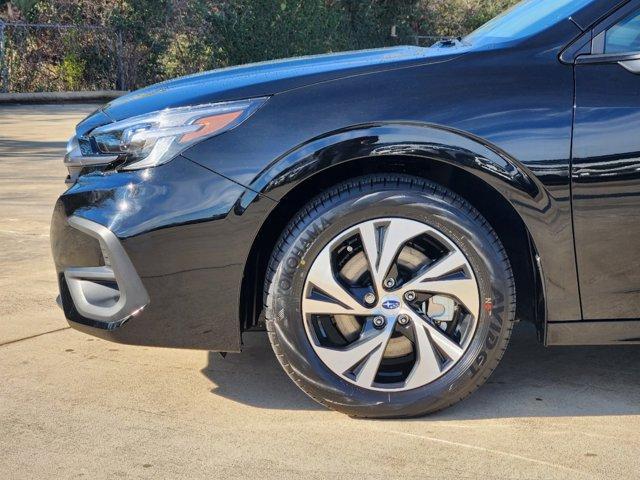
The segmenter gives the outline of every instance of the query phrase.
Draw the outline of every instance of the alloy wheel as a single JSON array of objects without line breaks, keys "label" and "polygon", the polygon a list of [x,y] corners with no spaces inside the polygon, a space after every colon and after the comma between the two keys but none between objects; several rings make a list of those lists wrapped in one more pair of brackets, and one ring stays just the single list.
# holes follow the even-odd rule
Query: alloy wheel
[{"label": "alloy wheel", "polygon": [[476,330],[480,309],[478,284],[469,260],[453,241],[442,231],[418,221],[402,218],[380,218],[355,225],[333,238],[315,258],[305,281],[302,302],[302,311],[306,333],[316,354],[334,374],[362,388],[373,390],[400,391],[418,388],[439,379],[462,358]]}]

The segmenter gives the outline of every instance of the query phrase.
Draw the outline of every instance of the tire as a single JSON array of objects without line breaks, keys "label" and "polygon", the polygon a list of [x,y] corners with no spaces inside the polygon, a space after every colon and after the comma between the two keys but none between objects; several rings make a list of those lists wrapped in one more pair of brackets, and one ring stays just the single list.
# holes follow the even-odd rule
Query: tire
[{"label": "tire", "polygon": [[[421,416],[446,408],[467,397],[484,383],[499,363],[510,339],[515,313],[515,290],[514,279],[507,255],[499,239],[486,220],[468,202],[449,190],[435,183],[407,175],[366,175],[336,185],[311,201],[299,211],[283,232],[272,255],[265,279],[265,316],[269,339],[278,360],[286,372],[303,391],[320,404],[353,417],[374,418],[396,418]],[[467,334],[465,352],[454,362],[444,357],[443,365],[453,365],[436,379],[412,389],[386,390],[387,384],[377,383],[381,372],[377,373],[370,389],[355,383],[355,373],[349,377],[339,375],[322,360],[312,333],[314,327],[303,317],[303,305],[307,279],[314,264],[328,245],[350,228],[380,218],[404,221],[419,222],[443,234],[464,254],[475,278],[479,302],[476,316],[457,304],[454,311],[475,322],[472,333]],[[414,353],[414,362],[423,357],[422,353]],[[414,332],[414,348],[418,345]],[[445,329],[448,323],[439,323]]]}]

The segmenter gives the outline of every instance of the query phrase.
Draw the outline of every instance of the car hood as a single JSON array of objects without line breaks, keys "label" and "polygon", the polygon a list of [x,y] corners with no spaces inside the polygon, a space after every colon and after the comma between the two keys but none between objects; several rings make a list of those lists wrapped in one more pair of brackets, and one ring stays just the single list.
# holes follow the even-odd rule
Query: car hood
[{"label": "car hood", "polygon": [[79,126],[79,130],[84,130],[108,119],[115,121],[161,109],[175,107],[272,95],[288,90],[339,78],[414,65],[441,61],[459,55],[464,52],[449,48],[424,48],[408,46],[397,47],[319,55],[257,63],[215,70],[167,81],[132,92],[109,103],[95,114],[95,118],[89,118]]}]

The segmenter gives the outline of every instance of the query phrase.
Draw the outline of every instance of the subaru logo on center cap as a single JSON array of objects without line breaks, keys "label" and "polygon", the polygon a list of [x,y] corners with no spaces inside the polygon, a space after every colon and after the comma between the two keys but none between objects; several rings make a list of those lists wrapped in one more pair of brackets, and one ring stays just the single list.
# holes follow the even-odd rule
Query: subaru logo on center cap
[{"label": "subaru logo on center cap", "polygon": [[400,307],[400,302],[396,300],[387,300],[382,303],[383,308],[390,310],[392,310],[396,309]]}]

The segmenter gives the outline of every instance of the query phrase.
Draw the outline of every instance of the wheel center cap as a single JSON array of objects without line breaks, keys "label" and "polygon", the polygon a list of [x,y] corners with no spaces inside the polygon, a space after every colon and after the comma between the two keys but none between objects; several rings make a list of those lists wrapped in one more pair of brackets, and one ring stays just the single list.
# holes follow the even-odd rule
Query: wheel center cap
[{"label": "wheel center cap", "polygon": [[393,297],[389,298],[385,298],[381,305],[384,309],[389,310],[396,310],[400,307],[401,303],[400,302],[397,298]]}]

